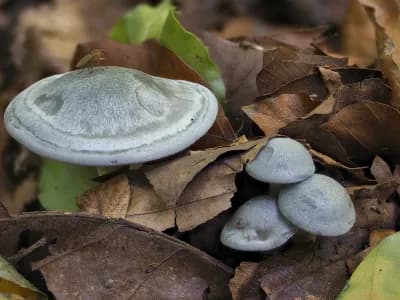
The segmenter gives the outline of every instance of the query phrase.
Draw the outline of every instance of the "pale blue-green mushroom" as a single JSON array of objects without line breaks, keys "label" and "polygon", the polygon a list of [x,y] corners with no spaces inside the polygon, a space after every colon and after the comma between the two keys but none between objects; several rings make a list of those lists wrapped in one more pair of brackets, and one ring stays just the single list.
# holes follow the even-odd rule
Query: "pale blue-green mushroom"
[{"label": "pale blue-green mushroom", "polygon": [[288,222],[280,213],[277,204],[276,199],[267,195],[262,195],[253,198],[244,203],[233,215],[225,225],[221,233],[220,239],[223,244],[235,250],[248,251],[267,251],[279,247],[289,240],[296,232],[297,228]]},{"label": "pale blue-green mushroom", "polygon": [[105,166],[147,162],[171,155],[185,149],[205,134],[215,121],[217,115],[218,105],[216,97],[207,88],[195,83],[179,80],[174,80],[152,76],[137,70],[119,67],[96,67],[72,71],[59,75],[50,76],[35,83],[17,95],[7,108],[5,114],[5,126],[10,135],[33,152],[51,159],[82,165]]},{"label": "pale blue-green mushroom", "polygon": [[245,168],[247,173],[256,180],[268,183],[277,184],[288,184],[302,181],[313,175],[315,172],[315,166],[311,156],[307,149],[300,143],[293,139],[289,138],[278,137],[270,140],[259,152],[254,160],[248,163]]},{"label": "pale blue-green mushroom", "polygon": [[306,231],[316,235],[327,236],[336,236],[341,235],[349,231],[354,224],[356,216],[352,200],[344,187],[339,183],[326,175],[316,174],[311,177],[299,183],[284,186],[280,191],[278,201],[279,208],[282,214],[292,223],[298,227]]}]

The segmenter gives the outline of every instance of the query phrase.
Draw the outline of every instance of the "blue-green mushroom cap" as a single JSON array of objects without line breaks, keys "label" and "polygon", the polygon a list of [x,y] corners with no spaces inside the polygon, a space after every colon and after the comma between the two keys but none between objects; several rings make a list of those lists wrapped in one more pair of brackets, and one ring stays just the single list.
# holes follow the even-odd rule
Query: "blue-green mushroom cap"
[{"label": "blue-green mushroom cap", "polygon": [[181,80],[174,80],[152,76],[137,70],[119,67],[94,67],[70,72],[45,78],[35,83],[17,95],[7,108],[5,114],[5,125],[9,134],[32,151],[47,158],[76,164],[102,166],[147,162],[171,155],[185,149],[205,134],[215,121],[218,109],[218,103],[212,92],[198,84]]}]

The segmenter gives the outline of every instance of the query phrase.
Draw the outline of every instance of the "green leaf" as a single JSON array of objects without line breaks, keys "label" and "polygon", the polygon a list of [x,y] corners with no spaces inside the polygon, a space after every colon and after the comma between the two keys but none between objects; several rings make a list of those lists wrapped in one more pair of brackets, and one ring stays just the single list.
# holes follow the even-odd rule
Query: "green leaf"
[{"label": "green leaf", "polygon": [[51,160],[44,160],[41,169],[39,181],[39,201],[46,210],[59,211],[80,211],[74,198],[98,184],[90,179],[97,176],[97,171],[95,167],[78,166]]},{"label": "green leaf", "polygon": [[20,299],[21,296],[24,299],[47,299],[47,296],[40,291],[20,274],[17,271],[7,260],[0,256],[0,299]]},{"label": "green leaf", "polygon": [[367,256],[361,263],[352,275],[346,286],[338,297],[341,300],[377,300],[381,299],[388,300],[396,300],[400,299],[400,233],[397,233],[386,238],[377,245]]},{"label": "green leaf", "polygon": [[114,40],[125,43],[141,43],[149,39],[156,39],[164,46],[172,51],[183,61],[192,68],[208,83],[210,87],[220,100],[225,98],[225,88],[224,83],[218,68],[212,61],[209,55],[207,47],[201,41],[198,37],[184,29],[177,19],[175,9],[169,0],[165,0],[155,7],[144,4],[140,4],[123,16],[112,29],[111,36]]}]

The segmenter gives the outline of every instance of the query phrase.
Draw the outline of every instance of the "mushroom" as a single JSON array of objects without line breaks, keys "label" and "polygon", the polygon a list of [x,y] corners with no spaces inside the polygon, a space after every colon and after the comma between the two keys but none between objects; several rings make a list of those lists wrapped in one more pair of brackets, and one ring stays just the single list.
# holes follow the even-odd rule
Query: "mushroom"
[{"label": "mushroom", "polygon": [[288,184],[302,181],[314,174],[315,168],[312,158],[307,149],[300,143],[290,138],[284,138],[280,137],[271,139],[259,152],[254,160],[248,163],[245,168],[248,174],[256,180],[273,184]]},{"label": "mushroom", "polygon": [[266,195],[261,195],[253,198],[244,203],[233,215],[229,221],[225,225],[221,233],[220,239],[223,244],[233,249],[244,251],[267,251],[279,247],[292,237],[295,233],[297,229],[284,218],[280,213],[275,199]]},{"label": "mushroom", "polygon": [[289,221],[298,227],[306,231],[316,235],[329,236],[336,236],[341,235],[350,230],[355,221],[355,210],[351,199],[345,188],[333,179],[327,176],[319,174],[316,174],[302,182],[286,186],[282,188],[279,194],[278,204],[281,212]]},{"label": "mushroom", "polygon": [[8,132],[18,141],[32,151],[42,156],[56,160],[82,165],[104,166],[146,162],[172,155],[188,147],[206,133],[216,119],[218,106],[215,96],[206,88],[198,84],[179,80],[173,80],[151,76],[137,70],[119,67],[93,67],[48,77],[37,82],[20,93],[10,104],[5,113],[5,124]]}]

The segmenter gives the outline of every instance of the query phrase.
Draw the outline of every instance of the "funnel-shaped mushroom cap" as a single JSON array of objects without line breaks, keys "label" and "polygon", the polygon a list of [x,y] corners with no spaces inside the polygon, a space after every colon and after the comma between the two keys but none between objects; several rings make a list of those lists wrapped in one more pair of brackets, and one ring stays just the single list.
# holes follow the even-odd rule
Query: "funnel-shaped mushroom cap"
[{"label": "funnel-shaped mushroom cap", "polygon": [[264,182],[284,184],[298,182],[307,178],[314,174],[315,170],[315,166],[311,156],[305,147],[301,143],[289,138],[273,138],[260,150],[255,159],[246,165],[246,170],[248,174],[257,180]]},{"label": "funnel-shaped mushroom cap", "polygon": [[5,122],[8,132],[18,141],[37,154],[57,160],[86,165],[117,165],[149,161],[164,157],[185,149],[206,133],[215,120],[218,108],[217,100],[209,90],[201,85],[189,82],[155,77],[136,70],[118,67],[96,67],[78,70],[42,79],[19,94],[8,107],[5,114]]},{"label": "funnel-shaped mushroom cap", "polygon": [[355,221],[355,210],[351,199],[344,187],[333,179],[324,175],[316,174],[302,182],[290,185],[284,188],[280,191],[278,203],[282,214],[291,222],[300,228],[313,234],[325,236],[335,236],[343,234],[350,230]]},{"label": "funnel-shaped mushroom cap", "polygon": [[286,220],[279,212],[276,200],[272,197],[263,195],[252,198],[241,206],[223,228],[220,239],[223,244],[234,249],[244,251],[267,251],[279,247],[293,236],[297,229]]}]

